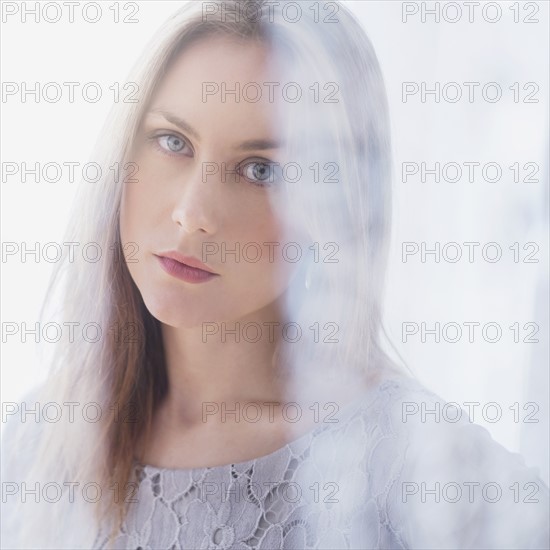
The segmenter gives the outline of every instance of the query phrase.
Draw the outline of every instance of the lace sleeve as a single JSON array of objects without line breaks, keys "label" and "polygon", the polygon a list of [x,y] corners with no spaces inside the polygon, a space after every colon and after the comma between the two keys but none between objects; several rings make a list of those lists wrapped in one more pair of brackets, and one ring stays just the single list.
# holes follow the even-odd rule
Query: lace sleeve
[{"label": "lace sleeve", "polygon": [[460,417],[456,408],[457,422],[449,411],[445,416],[435,413],[424,415],[411,411],[441,411],[446,402],[427,392],[415,392],[399,400],[392,411],[392,420],[395,432],[407,442],[403,466],[388,495],[387,507],[390,525],[397,532],[407,548],[492,549],[549,549],[549,493],[536,468],[527,467],[520,454],[510,452],[493,440],[486,429],[471,423],[464,411]]}]

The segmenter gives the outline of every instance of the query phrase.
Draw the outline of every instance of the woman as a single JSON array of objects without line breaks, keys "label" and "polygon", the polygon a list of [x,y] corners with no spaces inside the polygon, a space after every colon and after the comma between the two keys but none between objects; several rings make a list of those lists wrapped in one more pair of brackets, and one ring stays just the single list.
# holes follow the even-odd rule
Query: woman
[{"label": "woman", "polygon": [[[58,422],[7,426],[16,449],[8,460],[3,480],[38,485],[40,499],[23,499],[14,487],[7,516],[6,541],[11,548],[543,548],[547,542],[547,489],[522,461],[492,441],[487,432],[464,421],[445,425],[414,414],[415,407],[440,405],[442,401],[406,375],[384,352],[381,321],[383,283],[390,219],[390,144],[387,105],[381,73],[372,46],[352,15],[339,3],[188,2],[160,30],[129,79],[139,86],[139,102],[119,104],[109,119],[100,148],[104,170],[100,186],[86,186],[67,241],[100,243],[102,261],[71,264],[66,280],[60,268],[53,279],[65,293],[62,321],[98,324],[101,338],[83,338],[59,348],[51,378],[29,401],[97,405],[98,415],[65,416]],[[536,498],[526,500],[525,487],[536,490]],[[43,490],[63,488],[58,498]]]}]

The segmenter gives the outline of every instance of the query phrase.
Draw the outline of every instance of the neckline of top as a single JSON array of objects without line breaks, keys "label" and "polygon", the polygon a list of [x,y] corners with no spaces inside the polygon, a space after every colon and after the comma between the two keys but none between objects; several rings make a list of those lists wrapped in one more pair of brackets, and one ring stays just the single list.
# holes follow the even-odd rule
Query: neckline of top
[{"label": "neckline of top", "polygon": [[230,468],[235,468],[242,470],[249,466],[260,461],[265,462],[273,459],[287,450],[291,451],[294,448],[301,446],[305,442],[314,438],[321,432],[328,430],[337,426],[341,426],[343,422],[353,416],[353,413],[367,401],[369,406],[373,402],[368,399],[376,394],[389,384],[404,382],[411,379],[405,376],[393,376],[389,377],[385,377],[363,392],[359,397],[348,403],[334,415],[338,422],[330,423],[322,423],[304,434],[268,454],[242,461],[219,465],[188,468],[173,468],[144,464],[134,459],[135,466],[144,470],[144,472],[153,474],[163,472],[178,474],[191,474],[199,472],[222,470]]}]

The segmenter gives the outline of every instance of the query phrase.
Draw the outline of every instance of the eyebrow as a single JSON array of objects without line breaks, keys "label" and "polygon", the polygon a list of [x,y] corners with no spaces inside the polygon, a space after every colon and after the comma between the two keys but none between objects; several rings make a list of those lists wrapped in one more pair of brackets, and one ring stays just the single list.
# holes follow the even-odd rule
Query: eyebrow
[{"label": "eyebrow", "polygon": [[245,151],[254,150],[265,150],[282,148],[283,145],[281,141],[268,139],[252,139],[241,143],[237,148],[237,149]]},{"label": "eyebrow", "polygon": [[[200,142],[200,135],[192,126],[183,119],[169,112],[159,109],[155,109],[148,112],[147,114],[159,115],[172,124],[176,126],[196,139]],[[243,142],[236,147],[236,149],[244,151],[257,150],[266,150],[282,148],[283,144],[280,140],[270,139],[251,139]]]},{"label": "eyebrow", "polygon": [[166,120],[172,124],[176,126],[196,139],[200,142],[200,136],[196,130],[183,119],[171,113],[159,109],[155,109],[150,111],[146,114],[153,114],[162,116]]}]

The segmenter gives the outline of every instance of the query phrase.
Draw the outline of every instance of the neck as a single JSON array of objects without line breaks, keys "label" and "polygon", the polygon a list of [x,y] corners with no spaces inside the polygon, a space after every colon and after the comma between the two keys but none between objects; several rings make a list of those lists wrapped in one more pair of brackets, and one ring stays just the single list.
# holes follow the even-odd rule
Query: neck
[{"label": "neck", "polygon": [[[163,324],[162,333],[168,378],[168,393],[163,405],[168,417],[179,423],[191,424],[201,420],[203,409],[210,403],[226,403],[229,409],[236,402],[281,400],[284,393],[284,385],[277,375],[277,365],[273,365],[273,355],[277,344],[280,340],[280,328],[283,324],[276,305],[271,304],[260,310],[235,321],[204,323],[200,326],[191,328],[177,328]],[[273,323],[281,323],[273,328]]]}]

